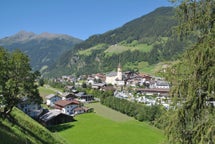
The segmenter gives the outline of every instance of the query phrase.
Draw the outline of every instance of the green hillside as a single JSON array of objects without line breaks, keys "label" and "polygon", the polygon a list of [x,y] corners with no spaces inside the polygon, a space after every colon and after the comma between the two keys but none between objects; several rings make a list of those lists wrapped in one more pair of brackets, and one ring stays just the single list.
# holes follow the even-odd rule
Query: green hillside
[{"label": "green hillside", "polygon": [[11,117],[7,119],[4,119],[0,118],[0,144],[47,144],[65,144],[65,141],[64,141],[55,135],[53,134],[44,127],[26,115],[21,111],[16,108],[14,108],[12,112]]},{"label": "green hillside", "polygon": [[88,74],[100,72],[108,72],[114,70],[120,61],[124,71],[131,70],[135,69],[147,73],[153,70],[148,70],[154,68],[157,63],[164,61],[171,61],[175,59],[178,55],[182,53],[186,46],[186,42],[182,42],[177,39],[172,34],[172,30],[177,24],[177,23],[174,17],[175,15],[175,9],[171,7],[161,7],[150,13],[127,23],[121,27],[114,30],[111,30],[103,34],[93,35],[83,42],[79,44],[75,45],[74,49],[71,50],[63,54],[58,60],[55,66],[50,71],[49,76],[55,76],[65,74]]}]

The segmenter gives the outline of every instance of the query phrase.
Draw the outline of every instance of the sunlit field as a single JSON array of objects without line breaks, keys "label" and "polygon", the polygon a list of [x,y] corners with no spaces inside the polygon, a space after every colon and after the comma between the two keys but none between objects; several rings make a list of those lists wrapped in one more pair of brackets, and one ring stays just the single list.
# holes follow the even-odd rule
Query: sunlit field
[{"label": "sunlit field", "polygon": [[[59,136],[69,143],[73,144],[131,144],[158,144],[163,142],[164,138],[162,131],[149,125],[145,123],[136,121],[132,118],[128,117],[110,109],[97,103],[92,105],[95,109],[95,113],[82,114],[75,117],[77,121],[56,126],[51,129],[56,132]],[[109,114],[102,114],[102,111],[107,113]],[[112,116],[116,114],[120,116]]]}]

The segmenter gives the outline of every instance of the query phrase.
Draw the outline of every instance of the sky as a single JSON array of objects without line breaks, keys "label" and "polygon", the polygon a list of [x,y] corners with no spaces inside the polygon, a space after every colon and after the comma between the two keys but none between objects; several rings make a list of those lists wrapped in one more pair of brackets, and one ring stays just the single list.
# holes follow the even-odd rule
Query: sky
[{"label": "sky", "polygon": [[90,36],[97,34],[101,34],[108,31],[119,27],[132,20],[142,16],[154,10],[159,7],[164,6],[172,6],[172,4],[166,0],[0,0],[0,38],[10,36],[22,30],[39,34],[45,32],[60,34],[67,34],[71,36],[85,40]]}]

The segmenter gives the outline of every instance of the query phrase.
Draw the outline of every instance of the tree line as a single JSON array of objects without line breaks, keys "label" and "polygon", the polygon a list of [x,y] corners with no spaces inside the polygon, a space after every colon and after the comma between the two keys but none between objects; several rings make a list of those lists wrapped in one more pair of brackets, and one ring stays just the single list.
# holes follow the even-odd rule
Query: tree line
[{"label": "tree line", "polygon": [[118,98],[114,97],[112,92],[105,92],[101,95],[100,100],[101,104],[105,105],[113,109],[129,116],[133,117],[139,121],[147,121],[152,123],[156,123],[154,122],[161,117],[161,116],[165,111],[165,109],[161,106],[160,105],[156,105],[148,106],[140,103],[128,101],[128,100]]}]

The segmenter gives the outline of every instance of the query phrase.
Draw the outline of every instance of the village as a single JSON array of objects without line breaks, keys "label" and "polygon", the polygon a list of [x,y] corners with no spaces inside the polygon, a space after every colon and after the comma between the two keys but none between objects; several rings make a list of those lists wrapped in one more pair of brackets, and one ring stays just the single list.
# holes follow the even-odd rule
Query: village
[{"label": "village", "polygon": [[85,106],[86,103],[99,102],[99,98],[81,91],[76,90],[80,87],[86,86],[92,89],[102,91],[113,91],[115,97],[122,99],[125,99],[129,101],[142,103],[148,106],[157,105],[162,105],[164,108],[169,109],[171,101],[169,97],[170,84],[162,78],[130,71],[123,72],[120,64],[119,64],[115,73],[115,71],[105,74],[98,73],[86,76],[87,75],[83,75],[77,78],[73,76],[64,76],[57,78],[52,81],[57,82],[63,83],[67,82],[75,84],[73,85],[66,85],[64,88],[64,92],[56,91],[56,93],[50,94],[45,97],[43,106],[40,105],[26,99],[17,105],[20,109],[31,117],[37,120],[45,126],[48,126],[68,122],[74,121],[74,116],[85,113],[93,112],[93,109]]}]

